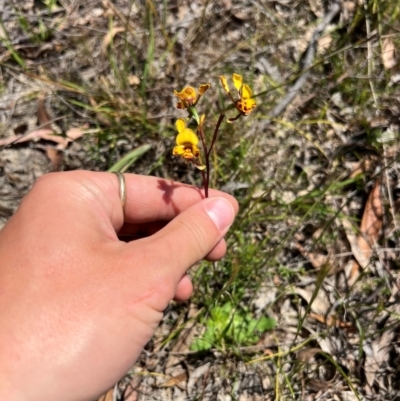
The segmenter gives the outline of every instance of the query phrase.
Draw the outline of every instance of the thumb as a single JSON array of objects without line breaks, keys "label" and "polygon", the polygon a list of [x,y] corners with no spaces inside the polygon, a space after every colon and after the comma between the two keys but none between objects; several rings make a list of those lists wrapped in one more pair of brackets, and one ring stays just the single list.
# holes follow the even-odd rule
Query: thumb
[{"label": "thumb", "polygon": [[156,251],[163,270],[177,283],[188,269],[197,262],[202,259],[214,248],[227,232],[235,217],[238,210],[238,206],[236,201],[233,197],[229,197],[229,200],[221,197],[215,197],[202,200],[184,211],[176,217],[166,226],[152,237],[151,244],[152,249]]}]

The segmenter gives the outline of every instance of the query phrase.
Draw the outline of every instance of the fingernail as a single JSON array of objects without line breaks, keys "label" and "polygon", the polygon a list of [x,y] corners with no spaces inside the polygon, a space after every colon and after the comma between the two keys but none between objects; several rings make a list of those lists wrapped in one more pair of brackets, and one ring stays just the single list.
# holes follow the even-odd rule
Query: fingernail
[{"label": "fingernail", "polygon": [[205,209],[207,213],[212,220],[220,231],[227,229],[232,223],[234,219],[235,215],[234,210],[232,206],[228,201],[223,198],[211,198],[205,206]]}]

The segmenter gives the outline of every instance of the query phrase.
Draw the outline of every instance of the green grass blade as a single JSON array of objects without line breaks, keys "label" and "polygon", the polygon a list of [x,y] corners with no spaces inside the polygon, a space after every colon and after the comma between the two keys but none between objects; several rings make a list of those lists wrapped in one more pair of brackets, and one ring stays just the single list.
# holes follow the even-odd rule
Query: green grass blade
[{"label": "green grass blade", "polygon": [[108,171],[109,172],[118,172],[116,171],[124,172],[142,156],[151,148],[151,145],[147,144],[145,144],[135,149],[126,155],[112,166]]}]

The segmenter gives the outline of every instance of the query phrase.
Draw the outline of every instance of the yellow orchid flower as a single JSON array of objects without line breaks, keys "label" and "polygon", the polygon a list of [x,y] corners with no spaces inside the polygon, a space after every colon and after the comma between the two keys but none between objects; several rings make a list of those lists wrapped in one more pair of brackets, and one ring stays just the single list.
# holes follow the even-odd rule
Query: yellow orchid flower
[{"label": "yellow orchid flower", "polygon": [[180,99],[177,103],[177,108],[182,109],[188,108],[192,106],[196,106],[201,96],[210,88],[211,84],[203,84],[199,87],[197,95],[196,89],[190,86],[185,87],[179,92],[174,89],[174,94]]},{"label": "yellow orchid flower", "polygon": [[239,111],[242,115],[247,116],[256,106],[256,101],[252,97],[252,92],[249,86],[243,83],[243,80],[241,75],[234,73],[232,76],[232,81],[234,86],[238,92],[240,98],[237,100],[235,100],[230,92],[229,86],[225,77],[224,76],[220,76],[221,83],[223,87],[223,89],[227,92],[235,106]]},{"label": "yellow orchid flower", "polygon": [[198,146],[199,139],[195,132],[189,128],[187,128],[186,123],[184,119],[178,119],[176,122],[176,126],[178,133],[176,140],[177,147],[176,145],[173,150],[173,155],[178,155],[187,160],[192,161],[194,165],[202,171],[205,167],[201,161],[200,154],[200,150]]}]

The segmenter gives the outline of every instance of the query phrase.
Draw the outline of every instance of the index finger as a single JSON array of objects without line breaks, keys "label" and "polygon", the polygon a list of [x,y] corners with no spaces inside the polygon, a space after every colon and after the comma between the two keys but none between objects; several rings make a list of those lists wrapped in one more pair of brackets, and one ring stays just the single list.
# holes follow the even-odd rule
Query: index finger
[{"label": "index finger", "polygon": [[[169,221],[175,217],[184,210],[196,203],[205,198],[203,189],[169,180],[156,177],[125,174],[127,193],[127,198],[124,210],[126,223],[141,223],[160,220]],[[230,201],[236,212],[239,209],[236,201],[232,196],[217,190],[210,189],[209,193],[209,197],[223,197]]]},{"label": "index finger", "polygon": [[[150,176],[145,176],[126,173],[124,174],[126,185],[126,204],[122,210],[121,201],[119,194],[119,181],[115,174],[110,173],[81,171],[73,173],[79,174],[81,184],[84,177],[87,184],[94,184],[100,191],[96,190],[97,196],[102,203],[115,229],[118,230],[122,227],[123,223],[134,224],[146,223],[154,221],[169,221],[191,206],[203,199],[204,199],[204,190],[200,188],[166,179]],[[209,197],[222,197],[228,200],[232,205],[236,213],[238,209],[237,201],[230,195],[217,190],[209,189]],[[104,196],[107,196],[107,202],[104,201]]]}]

